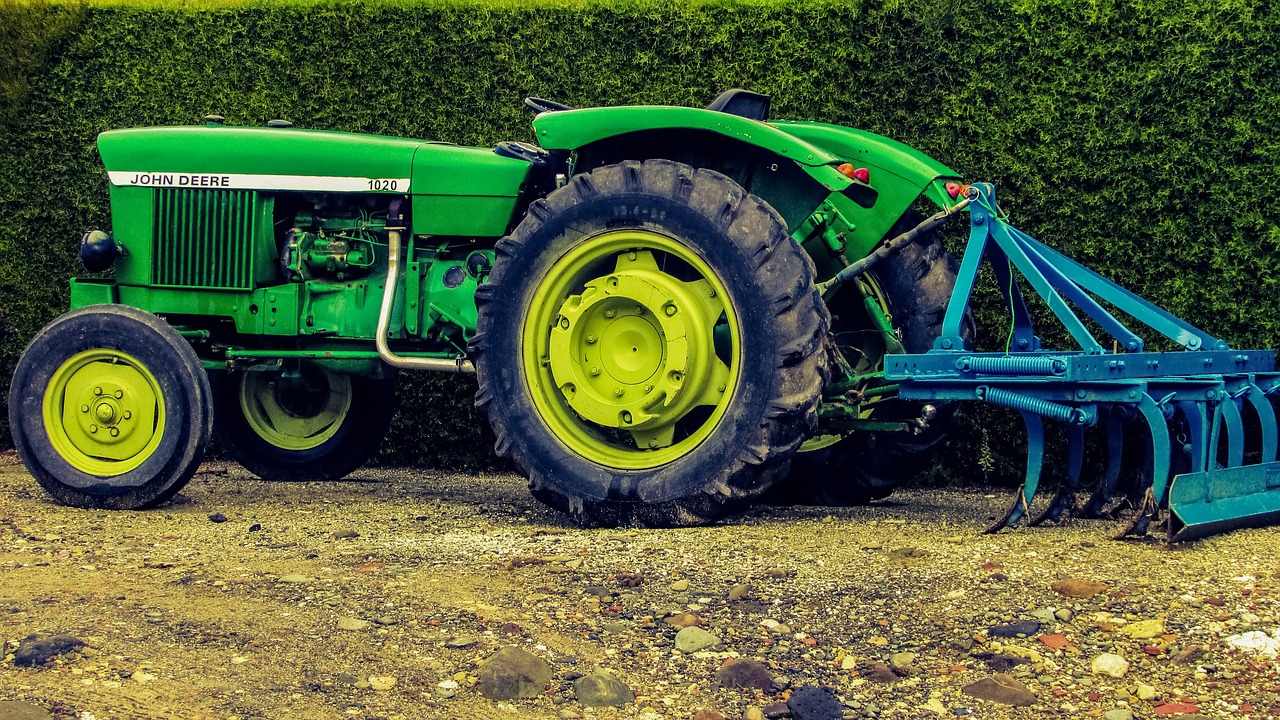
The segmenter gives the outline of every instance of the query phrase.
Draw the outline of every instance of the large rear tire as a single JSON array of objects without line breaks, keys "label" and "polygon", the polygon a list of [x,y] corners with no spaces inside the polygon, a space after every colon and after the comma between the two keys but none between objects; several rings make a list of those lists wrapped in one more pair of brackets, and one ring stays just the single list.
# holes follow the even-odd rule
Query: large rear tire
[{"label": "large rear tire", "polygon": [[510,457],[528,478],[534,496],[590,525],[685,525],[707,522],[742,507],[785,474],[791,454],[815,428],[821,390],[826,378],[825,338],[829,316],[813,285],[813,262],[792,240],[776,211],[721,174],[661,159],[600,167],[531,205],[524,221],[498,244],[494,270],[476,294],[480,320],[473,346],[479,384],[477,399],[497,437],[497,453]]},{"label": "large rear tire", "polygon": [[120,305],[95,305],[74,310],[55,319],[32,339],[17,364],[10,389],[9,414],[15,449],[34,478],[59,502],[81,508],[108,509],[138,509],[160,504],[178,492],[191,477],[203,456],[211,425],[211,390],[199,358],[188,342],[161,318],[136,308]]},{"label": "large rear tire", "polygon": [[262,479],[276,481],[333,480],[343,477],[365,463],[377,450],[389,428],[395,404],[395,375],[378,378],[334,372],[315,364],[303,363],[292,373],[252,370],[218,376],[214,385],[216,402],[215,435],[229,454],[246,469]]},{"label": "large rear tire", "polygon": [[[788,478],[776,486],[769,499],[776,502],[839,506],[865,504],[888,496],[899,486],[929,468],[950,427],[956,405],[940,405],[928,426],[918,433],[875,431],[856,431],[842,439],[798,452],[793,460]],[[919,236],[916,241],[880,262],[870,274],[880,297],[893,319],[901,343],[908,353],[928,353],[939,334],[958,270],[956,259],[944,250],[941,235],[936,231]],[[878,405],[874,418],[887,420],[919,418],[923,410],[923,403],[895,399]],[[843,319],[858,317],[862,312],[854,293],[846,292],[832,300],[837,319],[833,321],[833,334],[841,333]],[[915,211],[908,211],[887,234],[892,238],[918,225],[924,218]]]}]

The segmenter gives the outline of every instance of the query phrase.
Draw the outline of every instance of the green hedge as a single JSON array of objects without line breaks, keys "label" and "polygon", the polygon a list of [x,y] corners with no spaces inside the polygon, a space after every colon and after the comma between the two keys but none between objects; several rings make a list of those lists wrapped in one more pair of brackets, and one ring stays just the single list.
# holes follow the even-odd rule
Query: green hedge
[{"label": "green hedge", "polygon": [[[114,127],[192,123],[214,111],[233,124],[257,124],[282,116],[300,126],[418,136],[469,144],[532,138],[521,96],[536,95],[579,105],[637,103],[702,104],[729,86],[747,87],[773,95],[775,116],[844,123],[893,136],[978,179],[994,181],[1017,225],[1240,346],[1274,347],[1280,327],[1277,276],[1280,158],[1280,13],[1267,0],[967,0],[868,1],[773,0],[666,3],[541,2],[530,5],[458,2],[244,3],[233,5],[53,4],[0,0],[0,24],[6,40],[0,67],[0,305],[9,334],[0,353],[0,378],[6,383],[25,340],[66,305],[66,278],[75,272],[75,241],[82,229],[107,225],[106,182],[93,146],[96,133]],[[469,381],[410,376],[391,445],[396,460],[455,465],[493,463],[470,403]],[[988,470],[1001,447],[980,421],[960,429],[952,467],[964,472]]]}]

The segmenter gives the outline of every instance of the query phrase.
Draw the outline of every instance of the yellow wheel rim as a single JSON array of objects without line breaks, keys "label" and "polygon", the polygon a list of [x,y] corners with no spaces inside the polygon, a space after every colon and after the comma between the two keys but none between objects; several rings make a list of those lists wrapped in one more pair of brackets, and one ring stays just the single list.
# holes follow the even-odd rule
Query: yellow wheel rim
[{"label": "yellow wheel rim", "polygon": [[302,371],[306,377],[288,378],[278,373],[247,371],[240,385],[240,407],[248,424],[257,435],[272,445],[285,450],[302,451],[318,447],[335,435],[341,427],[351,407],[352,399],[350,376],[330,372],[322,368],[308,366]]},{"label": "yellow wheel rim", "polygon": [[42,411],[45,430],[55,451],[75,469],[88,474],[105,477],[120,475],[136,469],[154,453],[163,438],[166,420],[164,398],[158,382],[148,368],[134,357],[116,350],[96,349],[76,354],[63,363],[53,374],[43,399]]},{"label": "yellow wheel rim", "polygon": [[606,232],[588,239],[555,261],[534,292],[522,331],[522,367],[530,396],[543,422],[568,449],[597,464],[620,469],[645,469],[660,466],[686,455],[710,436],[732,402],[739,379],[742,348],[740,324],[720,276],[691,248],[666,234],[630,229]]}]

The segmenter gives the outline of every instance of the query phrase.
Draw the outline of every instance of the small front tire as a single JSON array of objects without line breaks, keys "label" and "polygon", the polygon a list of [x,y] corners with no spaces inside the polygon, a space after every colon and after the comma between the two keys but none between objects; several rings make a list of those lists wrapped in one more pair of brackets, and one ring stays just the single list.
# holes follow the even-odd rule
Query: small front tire
[{"label": "small front tire", "polygon": [[59,502],[76,507],[100,509],[138,509],[158,505],[174,495],[191,477],[202,458],[212,423],[211,389],[199,358],[188,342],[159,316],[125,305],[95,305],[74,310],[55,319],[33,338],[17,364],[10,391],[10,423],[16,451],[35,479]]}]

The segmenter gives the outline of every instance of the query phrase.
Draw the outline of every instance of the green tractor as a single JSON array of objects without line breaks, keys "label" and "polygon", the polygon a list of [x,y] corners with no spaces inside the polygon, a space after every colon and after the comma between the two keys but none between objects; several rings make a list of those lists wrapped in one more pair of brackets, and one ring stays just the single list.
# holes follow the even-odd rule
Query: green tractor
[{"label": "green tractor", "polygon": [[[966,200],[955,172],[903,144],[866,132],[820,123],[769,120],[767,96],[731,89],[705,109],[651,106],[577,109],[530,97],[537,145],[505,141],[492,149],[408,139],[296,129],[279,120],[262,127],[230,127],[213,115],[201,126],[116,130],[98,137],[110,183],[113,230],[86,232],[79,253],[89,272],[112,274],[71,280],[71,309],[34,336],[17,366],[9,398],[14,445],[34,477],[58,501],[78,507],[133,509],[163,503],[190,479],[212,434],[244,468],[267,480],[334,479],[368,461],[389,427],[398,369],[477,374],[479,406],[497,437],[496,449],[527,475],[534,496],[587,524],[687,525],[721,518],[767,492],[831,504],[873,500],[927,464],[945,429],[951,404],[904,399],[883,373],[887,355],[929,351],[941,327],[958,268],[917,204],[955,211]],[[847,270],[870,257],[879,261],[863,273]]]}]

